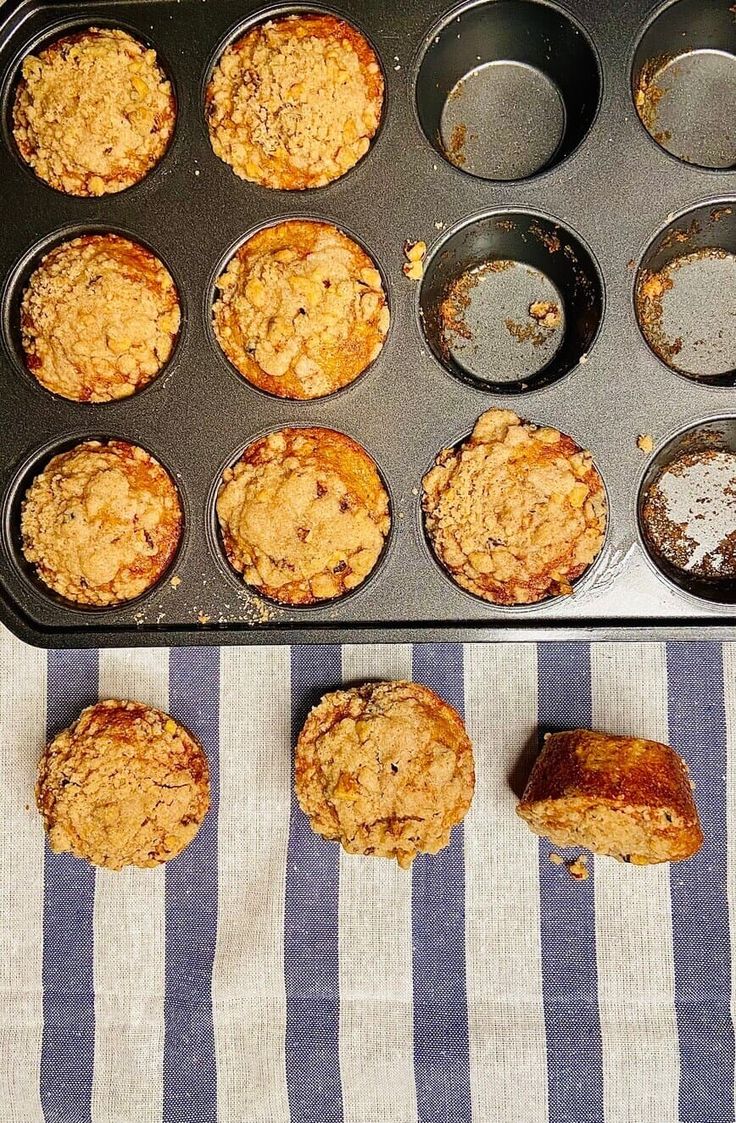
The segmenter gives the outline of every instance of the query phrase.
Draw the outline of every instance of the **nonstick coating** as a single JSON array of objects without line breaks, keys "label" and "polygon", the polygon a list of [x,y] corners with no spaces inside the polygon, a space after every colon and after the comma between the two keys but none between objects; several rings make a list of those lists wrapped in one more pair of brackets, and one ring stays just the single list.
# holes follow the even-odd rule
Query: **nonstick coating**
[{"label": "nonstick coating", "polygon": [[[48,4],[24,0],[2,8],[0,67],[4,135],[0,140],[0,199],[2,203],[3,335],[0,370],[4,417],[0,475],[3,509],[1,592],[3,621],[29,642],[53,646],[422,640],[734,636],[733,606],[696,598],[661,577],[642,549],[637,528],[637,494],[648,465],[670,435],[710,417],[736,415],[734,387],[710,385],[674,372],[651,350],[639,330],[634,305],[635,279],[646,251],[679,214],[702,204],[709,213],[736,201],[736,172],[690,166],[664,151],[644,129],[633,105],[632,76],[637,43],[661,5],[577,0],[565,7],[564,35],[521,47],[561,21],[557,5],[492,0],[485,12],[449,9],[439,0],[348,0],[328,9],[352,20],[374,44],[385,71],[387,94],[383,124],[369,154],[340,181],[319,190],[292,193],[268,190],[240,181],[210,149],[203,113],[204,88],[213,63],[226,41],[256,17],[280,10],[238,0],[122,0],[118,3]],[[481,412],[496,405],[560,429],[591,450],[608,488],[610,528],[602,557],[572,597],[525,608],[496,608],[458,589],[435,562],[424,538],[420,508],[421,480],[439,450],[466,437]],[[299,214],[333,222],[366,245],[386,278],[393,319],[385,347],[370,372],[335,397],[304,403],[276,400],[248,386],[217,349],[209,324],[214,283],[223,262],[249,231],[267,222]],[[343,601],[299,610],[265,606],[238,582],[222,558],[212,509],[220,474],[258,434],[286,425],[329,425],[357,439],[375,459],[390,489],[394,530],[376,575]],[[590,348],[570,368],[517,394],[479,387],[447,371],[422,334],[418,284],[402,276],[404,240],[425,240],[430,262],[448,236],[472,220],[511,212],[562,225],[589,254],[599,289]],[[31,263],[53,242],[88,229],[112,229],[145,242],[164,260],[181,290],[185,322],[176,352],[162,376],[132,400],[93,406],[62,401],[37,386],[19,363],[13,311]],[[102,24],[123,27],[155,46],[175,85],[179,116],[173,143],[160,165],[144,182],[118,195],[94,199],[67,198],[41,183],[17,158],[9,131],[9,107],[19,60],[40,42],[73,28]],[[121,437],[144,445],[172,472],[182,493],[187,528],[174,571],[180,583],[165,583],[131,606],[92,612],[68,608],[42,591],[19,557],[18,507],[29,478],[55,451],[90,436]],[[483,179],[448,163],[422,129],[415,91],[421,60],[439,33],[462,44],[473,68],[493,37],[488,31],[464,43],[465,26],[496,20],[508,5],[506,59],[525,59],[559,88],[566,119],[546,148],[537,135],[542,170],[517,181]],[[435,81],[454,84],[459,76],[447,60]],[[655,453],[646,456],[636,445],[640,433],[653,436]],[[574,327],[576,315],[566,308],[565,329]]]}]

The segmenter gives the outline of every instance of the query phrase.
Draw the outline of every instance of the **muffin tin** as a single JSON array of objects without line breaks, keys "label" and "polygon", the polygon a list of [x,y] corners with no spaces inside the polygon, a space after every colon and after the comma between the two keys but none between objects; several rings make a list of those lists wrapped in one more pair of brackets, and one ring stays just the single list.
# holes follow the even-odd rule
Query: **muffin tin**
[{"label": "muffin tin", "polygon": [[[579,0],[564,7],[541,0],[491,0],[450,9],[441,0],[266,6],[237,0],[159,0],[73,4],[12,0],[3,7],[0,35],[2,253],[2,344],[0,374],[6,417],[0,468],[2,500],[2,618],[22,639],[47,646],[421,640],[734,636],[731,586],[710,596],[682,574],[676,579],[641,543],[638,496],[678,433],[731,447],[736,405],[729,333],[718,321],[736,302],[736,175],[729,130],[736,112],[736,17],[726,3],[677,0],[668,6]],[[592,451],[609,493],[609,526],[604,551],[570,596],[519,608],[497,608],[459,589],[438,566],[425,540],[420,508],[421,480],[440,449],[464,439],[483,410],[506,407],[535,422],[558,427]],[[349,19],[373,42],[386,76],[384,119],[370,151],[346,176],[325,188],[294,193],[264,189],[240,180],[211,150],[203,111],[205,83],[223,46],[259,18],[301,10],[327,10]],[[363,377],[331,397],[309,403],[278,400],[254,389],[233,370],[217,346],[209,321],[218,270],[246,235],[264,224],[296,215],[332,222],[366,247],[385,278],[393,321],[383,351]],[[340,430],[360,442],[375,459],[391,495],[393,527],[382,562],[362,587],[338,601],[289,610],[260,600],[242,584],[224,560],[213,512],[220,474],[256,436],[286,425],[322,425]],[[56,193],[21,163],[10,133],[10,106],[19,63],[28,52],[66,31],[93,25],[119,26],[154,46],[174,85],[179,110],[174,139],[159,165],[139,184],[117,195],[85,200]],[[17,306],[24,281],[44,251],[61,240],[89,230],[112,230],[138,240],[158,254],[179,286],[183,316],[179,345],[161,375],[133,399],[96,405],[67,402],[41,389],[24,370],[18,348]],[[29,480],[55,452],[90,437],[129,439],[150,451],[175,476],[185,509],[184,536],[174,566],[159,585],[134,603],[108,610],[77,610],[45,592],[23,560],[18,535],[20,504]],[[487,254],[523,263],[503,300],[561,299],[561,339],[543,357],[521,339],[516,354],[491,320],[493,303],[478,307],[468,351],[441,344],[437,301],[448,279],[479,264]],[[691,251],[695,266],[676,270],[693,293],[677,302],[704,364],[683,374],[653,351],[638,327],[636,291],[642,276]],[[663,139],[650,136],[634,107],[643,65],[661,68],[683,56]],[[428,242],[424,281],[412,282],[401,273],[406,239]],[[699,150],[687,151],[693,131],[690,80],[695,91],[714,83],[718,96],[702,106]],[[652,435],[654,453],[642,453],[636,438]]]}]

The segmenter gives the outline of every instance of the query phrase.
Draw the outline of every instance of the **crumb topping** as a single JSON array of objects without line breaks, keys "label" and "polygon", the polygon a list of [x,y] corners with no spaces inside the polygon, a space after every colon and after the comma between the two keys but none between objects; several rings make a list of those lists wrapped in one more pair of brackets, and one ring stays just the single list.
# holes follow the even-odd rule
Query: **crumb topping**
[{"label": "crumb topping", "polygon": [[572,591],[572,584],[594,560],[603,545],[606,521],[606,502],[603,484],[588,452],[582,450],[567,436],[552,428],[541,428],[522,420],[512,411],[492,409],[481,416],[468,440],[456,448],[443,450],[423,481],[423,503],[427,531],[440,562],[463,588],[499,605],[531,603]]},{"label": "crumb topping", "polygon": [[206,754],[187,730],[166,714],[133,701],[105,700],[84,710],[77,721],[50,742],[39,763],[36,797],[49,837],[50,848],[56,852],[69,852],[96,865],[118,870],[125,866],[153,867],[178,855],[195,836],[209,807],[209,775]]},{"label": "crumb topping", "polygon": [[174,130],[176,110],[172,87],[158,63],[156,53],[121,30],[91,28],[83,32],[65,36],[23,61],[13,109],[13,131],[20,153],[38,176],[59,191],[80,196],[96,196],[118,192],[140,181],[163,156]]},{"label": "crumb topping", "polygon": [[340,433],[325,429],[285,429],[261,438],[250,445],[234,468],[225,471],[216,505],[227,557],[248,583],[273,600],[291,604],[308,604],[336,597],[360,585],[377,564],[390,528],[389,499],[374,462],[360,445]]},{"label": "crumb topping", "polygon": [[238,250],[217,282],[219,293],[213,311],[215,333],[226,356],[250,382],[278,396],[302,399],[321,397],[353,381],[380,353],[389,325],[389,313],[380,273],[364,250],[335,227],[323,222],[291,220],[258,231]]},{"label": "crumb topping", "polygon": [[98,402],[127,397],[151,382],[171,355],[180,325],[179,299],[173,279],[158,258],[144,247],[118,235],[85,235],[58,246],[45,256],[32,275],[23,296],[21,307],[22,342],[28,368],[43,386],[67,399]]},{"label": "crumb topping", "polygon": [[34,566],[41,580],[56,593],[80,605],[110,606],[138,597],[156,582],[169,565],[178,545],[182,523],[182,512],[176,487],[167,472],[152,456],[139,447],[120,441],[88,441],[54,457],[30,485],[23,502],[21,526],[24,555]]},{"label": "crumb topping", "polygon": [[364,156],[379,125],[383,101],[383,78],[376,56],[364,37],[347,22],[325,14],[298,14],[259,24],[225,50],[216,67],[207,90],[207,110],[212,149],[242,178],[271,188],[302,189],[325,185],[342,176]]},{"label": "crumb topping", "polygon": [[425,686],[408,682],[381,682],[326,695],[310,714],[297,742],[295,765],[296,794],[316,833],[340,841],[348,853],[395,858],[402,868],[409,868],[417,852],[435,853],[449,844],[451,828],[463,819],[472,801],[475,779],[472,747],[459,713]]}]

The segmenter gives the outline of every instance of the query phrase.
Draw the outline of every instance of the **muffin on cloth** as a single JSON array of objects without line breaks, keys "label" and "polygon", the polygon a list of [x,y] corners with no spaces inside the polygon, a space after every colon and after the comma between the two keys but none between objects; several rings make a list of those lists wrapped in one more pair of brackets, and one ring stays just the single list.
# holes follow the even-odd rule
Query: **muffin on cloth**
[{"label": "muffin on cloth", "polygon": [[217,283],[219,293],[213,309],[214,331],[225,355],[248,381],[271,394],[291,399],[312,399],[330,394],[356,379],[380,353],[389,325],[389,311],[380,273],[367,253],[355,242],[329,223],[306,220],[288,220],[258,231],[235,253]]},{"label": "muffin on cloth", "polygon": [[235,467],[225,470],[216,503],[224,550],[230,562],[248,584],[267,597],[285,604],[309,604],[334,598],[362,584],[381,556],[390,527],[389,498],[374,461],[356,441],[334,430],[319,428],[287,428],[261,437],[248,446]]},{"label": "muffin on cloth", "polygon": [[86,441],[52,458],[28,489],[22,504],[21,527],[23,553],[45,585],[66,599],[80,605],[109,607],[138,597],[156,583],[171,563],[181,536],[183,517],[177,488],[166,470],[145,450],[123,441]]},{"label": "muffin on cloth", "polygon": [[38,176],[56,190],[76,196],[97,196],[119,192],[143,179],[165,153],[174,130],[177,107],[171,85],[158,63],[156,53],[122,30],[92,28],[64,36],[23,60],[13,107],[13,134],[20,154]]},{"label": "muffin on cloth", "polygon": [[21,333],[27,368],[44,387],[60,396],[77,401],[101,402],[130,396],[151,382],[170,356],[180,327],[180,305],[177,291],[169,272],[155,255],[139,244],[115,234],[85,235],[57,246],[44,257],[31,276],[21,301]]},{"label": "muffin on cloth", "polygon": [[427,533],[439,562],[459,585],[478,596],[499,605],[527,604],[572,592],[572,583],[584,573],[603,547],[608,507],[603,483],[589,452],[581,450],[570,437],[551,427],[542,428],[521,419],[510,410],[491,409],[480,417],[469,439],[457,447],[441,450],[434,467],[424,476],[422,503]]},{"label": "muffin on cloth", "polygon": [[56,852],[69,852],[94,864],[117,871],[125,866],[154,867],[177,856],[194,838],[209,808],[209,774],[207,758],[201,746],[187,730],[168,715],[138,702],[112,699],[87,707],[73,725],[52,739],[40,759],[35,797],[48,834],[50,848]]},{"label": "muffin on cloth", "polygon": [[344,20],[328,14],[300,13],[262,22],[225,49],[214,70],[206,92],[206,112],[213,151],[242,178],[267,187],[293,190],[323,186],[342,176],[365,155],[381,120],[384,89],[383,75],[374,51],[362,34]]},{"label": "muffin on cloth", "polygon": [[449,844],[452,827],[461,822],[471,803],[475,781],[473,750],[459,713],[427,687],[414,682],[380,682],[327,694],[309,714],[296,745],[295,780],[297,797],[316,834],[339,841],[348,853],[395,858],[402,868],[409,868],[417,853],[435,853]]},{"label": "muffin on cloth", "polygon": [[634,864],[643,865],[689,858],[701,848],[703,837],[686,764],[672,748],[659,742],[586,730],[577,730],[546,735],[542,751],[533,768],[517,811],[535,833],[549,838],[554,844],[566,847],[578,846]]}]

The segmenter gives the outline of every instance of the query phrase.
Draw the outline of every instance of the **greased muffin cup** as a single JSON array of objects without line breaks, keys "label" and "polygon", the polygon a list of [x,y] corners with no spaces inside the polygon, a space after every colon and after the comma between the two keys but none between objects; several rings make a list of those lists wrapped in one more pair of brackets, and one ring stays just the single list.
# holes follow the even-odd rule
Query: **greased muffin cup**
[{"label": "greased muffin cup", "polygon": [[348,853],[394,858],[402,868],[409,868],[418,853],[435,853],[449,844],[451,829],[463,820],[472,800],[475,782],[473,750],[459,713],[427,687],[414,682],[380,682],[327,694],[311,712],[298,738],[295,759],[295,787],[300,804],[316,833],[339,842]]},{"label": "greased muffin cup", "polygon": [[218,280],[213,315],[214,332],[227,358],[251,384],[276,396],[294,399],[312,399],[327,396],[357,379],[380,353],[389,325],[390,314],[380,272],[364,249],[330,223],[293,218],[256,231],[233,255]]},{"label": "greased muffin cup", "polygon": [[35,797],[54,852],[69,852],[94,864],[117,871],[125,866],[154,867],[177,856],[193,840],[209,808],[209,768],[204,750],[187,730],[167,714],[138,702],[113,699],[102,701],[85,709],[71,727],[56,735],[46,747],[39,763]]},{"label": "greased muffin cup", "polygon": [[143,179],[165,153],[174,130],[176,106],[171,84],[157,61],[156,54],[123,30],[93,27],[61,37],[24,60],[13,106],[13,134],[19,153],[39,177],[59,191],[77,196],[98,196],[119,192]]},{"label": "greased muffin cup", "polygon": [[272,600],[293,605],[306,605],[335,598],[359,586],[371,573],[382,554],[391,524],[389,498],[375,464],[360,444],[338,432],[320,427],[274,431],[250,444],[234,467],[226,470],[215,502],[224,549],[230,564],[243,575],[245,581]]},{"label": "greased muffin cup", "polygon": [[263,21],[225,49],[214,69],[206,94],[208,126],[213,149],[240,177],[267,187],[293,190],[323,186],[345,174],[367,153],[382,116],[384,83],[379,62],[368,41],[350,23],[327,13],[305,12]]}]

